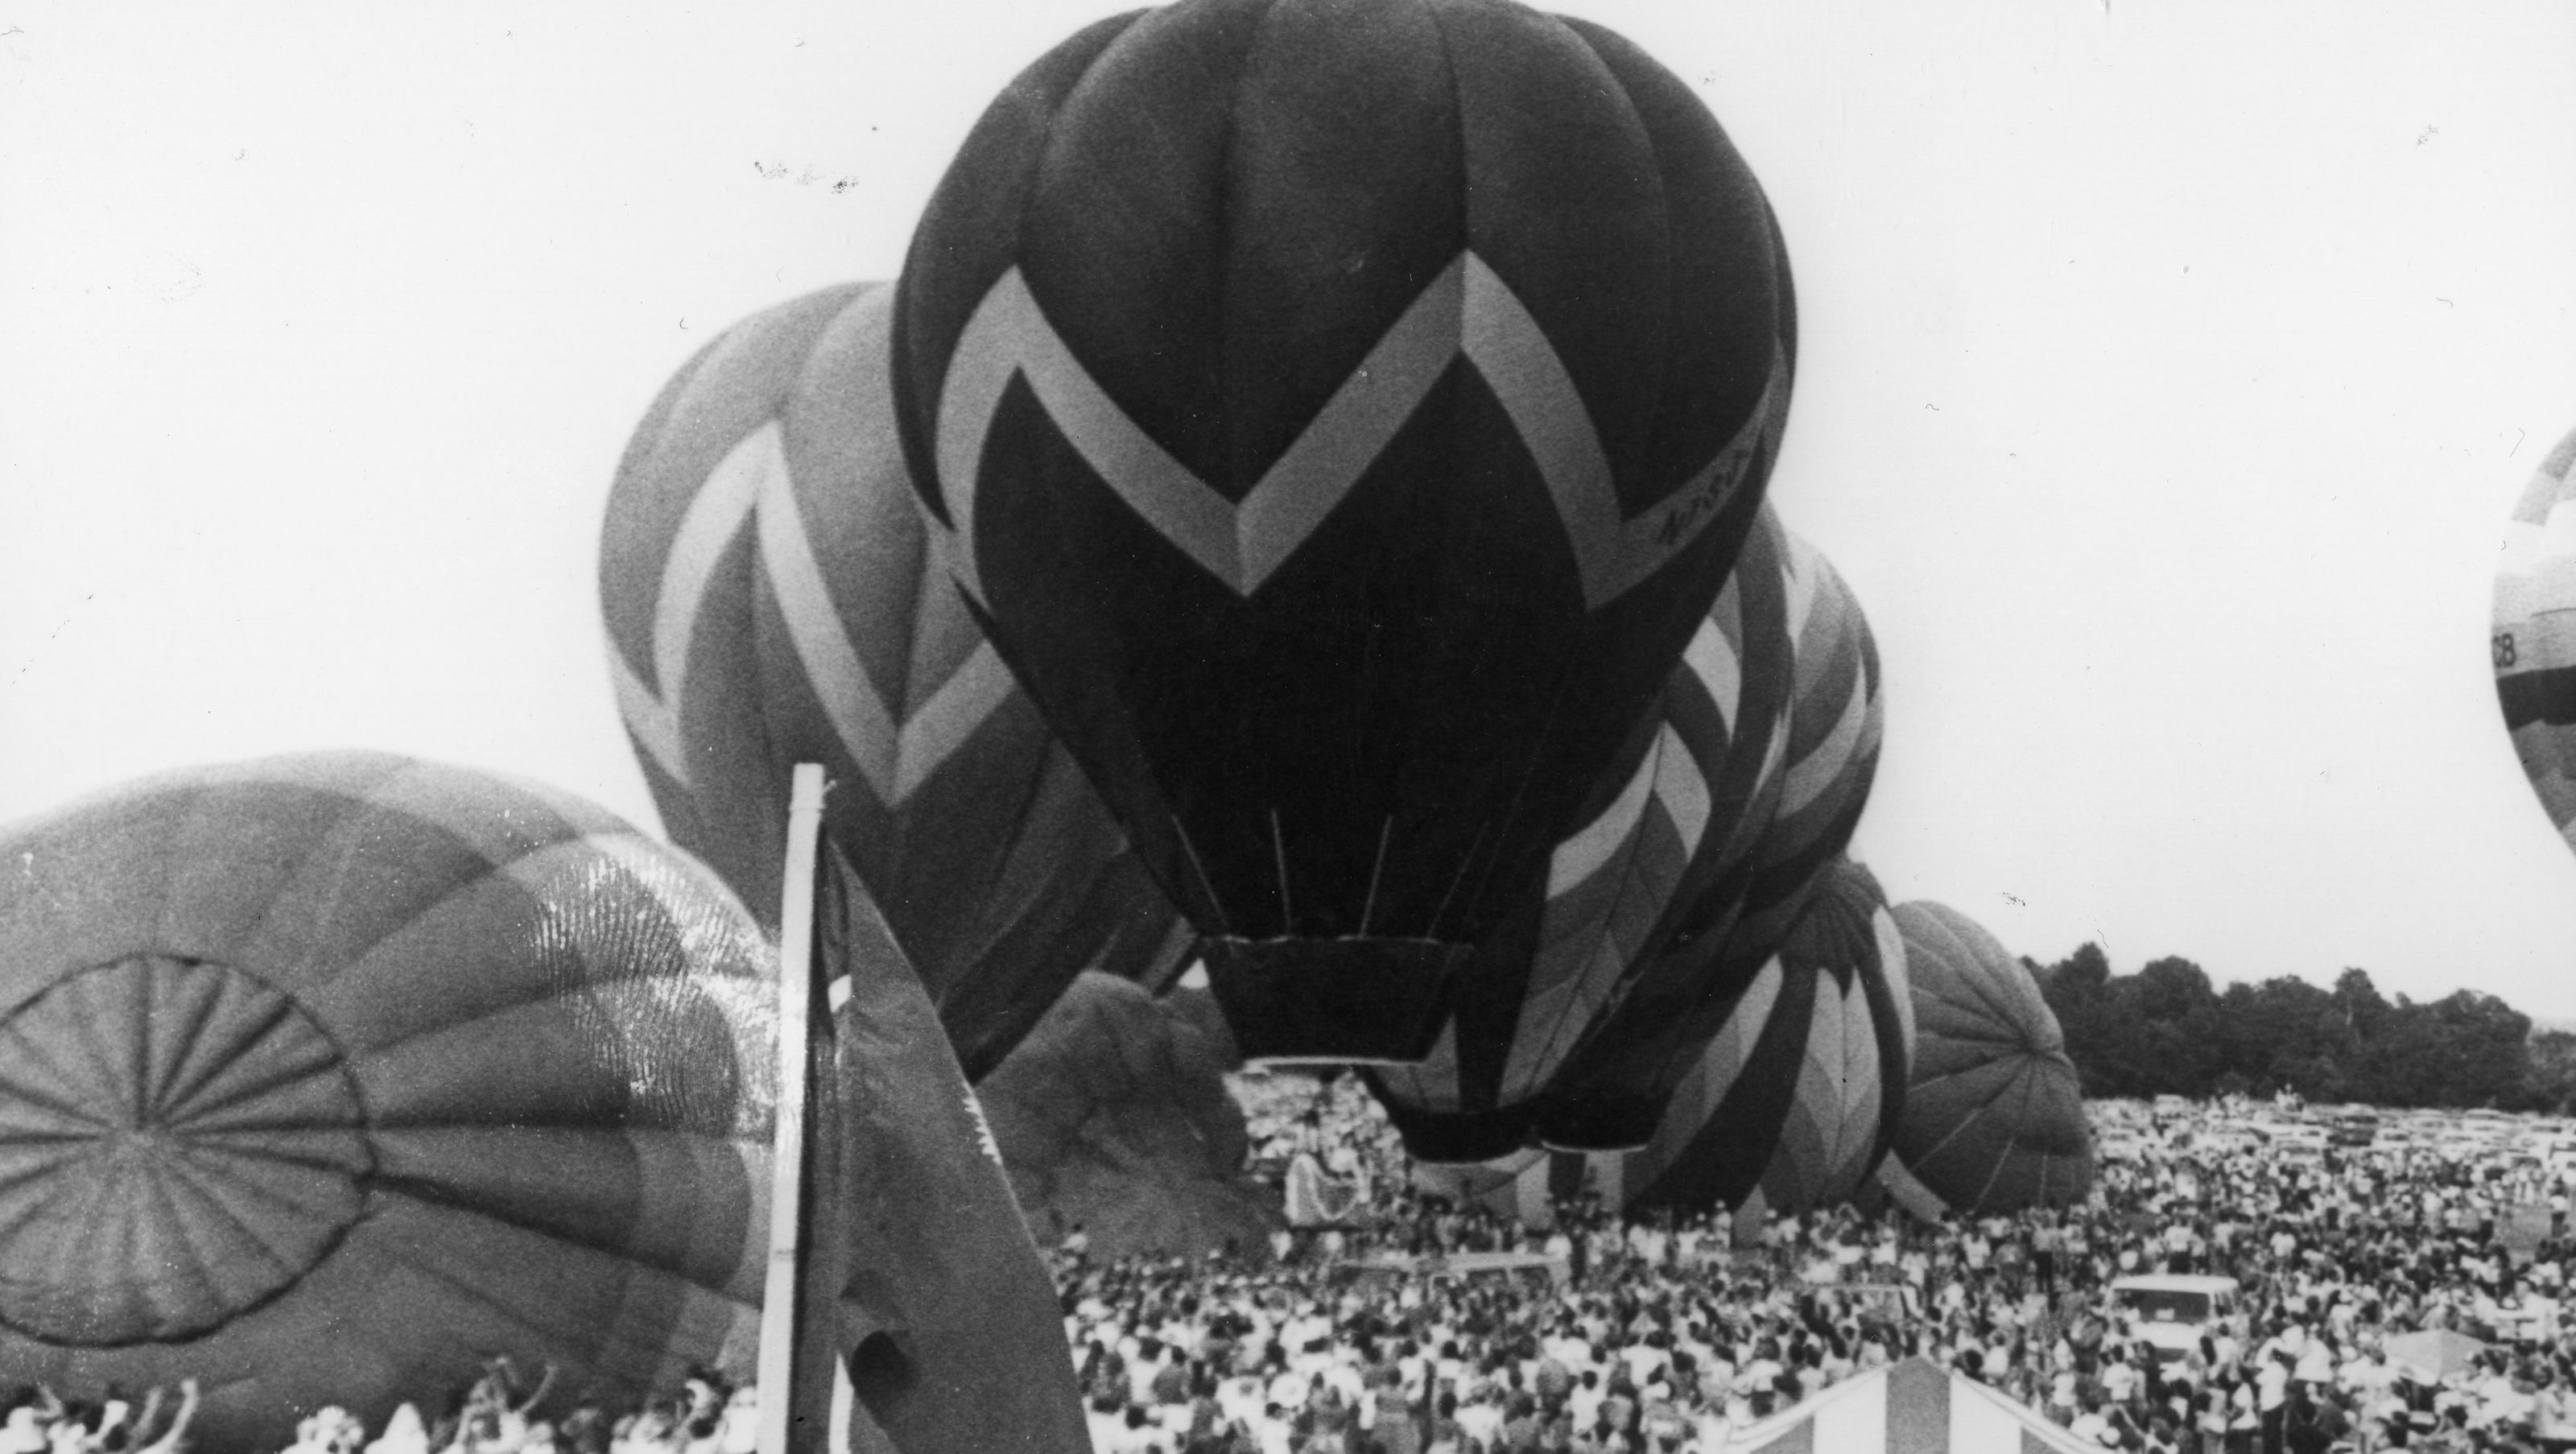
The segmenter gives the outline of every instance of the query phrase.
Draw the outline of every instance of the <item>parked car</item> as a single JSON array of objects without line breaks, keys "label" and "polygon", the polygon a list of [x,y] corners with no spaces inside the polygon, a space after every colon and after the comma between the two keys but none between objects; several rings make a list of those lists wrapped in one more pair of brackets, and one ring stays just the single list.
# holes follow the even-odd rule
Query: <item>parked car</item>
[{"label": "parked car", "polygon": [[2214,1333],[2221,1321],[2235,1311],[2242,1289],[2236,1278],[2212,1275],[2155,1274],[2123,1277],[2112,1282],[2113,1303],[2132,1323],[2131,1336],[2150,1344],[2162,1364],[2182,1361],[2206,1334]]}]

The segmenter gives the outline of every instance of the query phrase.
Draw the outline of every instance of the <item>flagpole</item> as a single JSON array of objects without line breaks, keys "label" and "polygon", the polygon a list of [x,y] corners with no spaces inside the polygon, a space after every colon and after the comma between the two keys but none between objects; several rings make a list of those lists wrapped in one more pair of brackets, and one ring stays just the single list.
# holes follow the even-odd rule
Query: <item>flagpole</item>
[{"label": "flagpole", "polygon": [[794,767],[784,860],[778,992],[778,1095],[774,1129],[769,1252],[765,1279],[757,1373],[759,1393],[758,1454],[789,1454],[796,1344],[806,1141],[811,1117],[810,1082],[815,870],[824,791],[823,767],[805,762]]}]

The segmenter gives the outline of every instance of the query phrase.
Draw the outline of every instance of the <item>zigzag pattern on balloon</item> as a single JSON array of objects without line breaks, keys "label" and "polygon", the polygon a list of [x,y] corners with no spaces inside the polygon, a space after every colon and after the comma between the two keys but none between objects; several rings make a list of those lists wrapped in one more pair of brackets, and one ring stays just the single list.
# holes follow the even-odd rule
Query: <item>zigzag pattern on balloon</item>
[{"label": "zigzag pattern on balloon", "polygon": [[788,769],[797,761],[822,762],[833,783],[824,803],[830,848],[866,883],[938,1006],[970,1078],[989,1070],[1087,963],[1125,974],[1164,965],[1187,949],[1189,935],[1125,849],[1125,838],[991,644],[935,554],[890,417],[889,287],[859,283],[797,298],[736,325],[678,373],[636,431],[610,499],[601,585],[616,695],[668,830],[765,915],[776,912]]},{"label": "zigzag pattern on balloon", "polygon": [[[889,805],[903,804],[1018,688],[990,644],[980,641],[907,717],[880,692],[840,624],[841,613],[807,533],[778,418],[762,422],[728,450],[691,499],[663,566],[651,621],[652,684],[617,650],[610,652],[614,691],[628,728],[660,767],[685,787],[691,780],[678,722],[701,606],[725,555],[756,519],[759,562],[779,599],[780,615],[838,739],[876,797]],[[851,305],[874,316],[858,325],[882,328],[892,292],[879,287]]]},{"label": "zigzag pattern on balloon", "polygon": [[1519,432],[1555,501],[1581,579],[1587,609],[1596,609],[1653,574],[1701,536],[1776,441],[1789,372],[1785,352],[1776,349],[1761,399],[1734,438],[1663,502],[1633,520],[1622,517],[1610,465],[1574,382],[1535,318],[1492,269],[1471,251],[1462,253],[1431,282],[1240,502],[1230,502],[1162,447],[1103,391],[1047,319],[1017,266],[1002,274],[973,313],[951,356],[940,394],[937,447],[939,487],[960,544],[952,564],[971,595],[984,597],[974,543],[975,504],[985,442],[1008,385],[1024,379],[1058,429],[1098,477],[1167,541],[1240,595],[1252,594],[1299,549],[1375,461],[1457,358],[1475,364]]},{"label": "zigzag pattern on balloon", "polygon": [[1790,664],[1779,569],[1786,536],[1768,508],[1760,515],[1742,560],[1686,649],[1659,699],[1645,749],[1610,802],[1555,849],[1520,994],[1508,1017],[1506,1049],[1472,1069],[1461,1056],[1460,1034],[1494,1033],[1490,1019],[1467,1011],[1452,1017],[1427,1060],[1370,1072],[1379,1094],[1411,1129],[1429,1136],[1431,1116],[1484,1113],[1527,1103],[1544,1091],[1567,1056],[1618,999],[1687,884],[1720,878],[1750,850],[1776,796],[1788,737]]}]

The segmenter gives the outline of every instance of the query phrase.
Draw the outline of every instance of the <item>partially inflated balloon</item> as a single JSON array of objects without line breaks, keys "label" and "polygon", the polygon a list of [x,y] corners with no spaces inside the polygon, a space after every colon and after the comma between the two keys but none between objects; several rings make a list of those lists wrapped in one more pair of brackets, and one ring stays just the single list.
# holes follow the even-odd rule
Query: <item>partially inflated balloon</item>
[{"label": "partially inflated balloon", "polygon": [[1634,1152],[1520,1152],[1472,1169],[1442,1170],[1440,1189],[1531,1220],[1540,1219],[1550,1199],[1589,1189],[1615,1207],[1738,1208],[1757,1196],[1771,1210],[1797,1210],[1840,1202],[1861,1188],[1883,1155],[1899,1121],[1907,1083],[1912,1014],[1903,944],[1875,879],[1861,866],[1837,857],[1782,945],[1731,1004],[1722,1028],[1685,1074],[1650,1142]]},{"label": "partially inflated balloon", "polygon": [[1622,1195],[1629,1205],[1739,1206],[1758,1189],[1769,1208],[1786,1211],[1839,1202],[1862,1186],[1896,1132],[1907,1090],[1913,1012],[1905,948],[1879,886],[1865,868],[1838,856],[1818,876],[1820,882],[1778,951],[1737,1000],[1721,1029],[1684,1076],[1652,1140],[1640,1151],[1616,1154]]},{"label": "partially inflated balloon", "polygon": [[1952,1210],[1979,1215],[2080,1200],[2091,1187],[2094,1157],[2077,1074],[2065,1051],[2061,1030],[2028,970],[1979,924],[1942,904],[1913,901],[1893,910],[1905,946],[1914,997],[1916,1032],[1912,1077],[1892,1153],[1906,1171]]},{"label": "partially inflated balloon", "polygon": [[1369,1071],[1369,1082],[1417,1157],[1453,1163],[1504,1155],[1526,1141],[1539,1100],[1570,1053],[1625,992],[1628,979],[1676,906],[1739,874],[1777,802],[1795,666],[1783,581],[1785,534],[1766,506],[1731,576],[1615,772],[1599,784],[1579,830],[1556,846],[1544,890],[1476,952],[1450,1021],[1425,1062]]},{"label": "partially inflated balloon", "polygon": [[750,1372],[767,1242],[767,1155],[776,1095],[774,961],[750,917],[715,880],[598,809],[537,787],[381,755],[335,753],[192,771],[135,784],[0,833],[0,1381],[91,1397],[196,1377],[206,1388],[199,1447],[220,1451],[281,1448],[300,1412],[338,1402],[375,1424],[401,1401],[451,1386],[495,1353],[559,1366],[572,1396],[638,1399],[702,1362]]},{"label": "partially inflated balloon", "polygon": [[1550,1144],[1575,1149],[1633,1149],[1655,1132],[1671,1095],[1751,980],[1773,956],[1851,837],[1866,802],[1884,729],[1875,641],[1857,601],[1823,556],[1793,535],[1786,555],[1784,585],[1796,663],[1788,724],[1772,736],[1758,837],[1747,851],[1728,856],[1721,872],[1693,881],[1617,1008],[1599,1018],[1552,1085],[1537,1118],[1538,1135]]},{"label": "partially inflated balloon", "polygon": [[2576,432],[2571,432],[2545,457],[2515,506],[2495,582],[2491,650],[2504,717],[2522,767],[2552,824],[2576,848],[2576,478]]},{"label": "partially inflated balloon", "polygon": [[1201,1026],[1186,1007],[1205,993],[1184,988],[1161,1000],[1130,981],[1087,972],[977,1090],[1023,1209],[1048,1246],[1079,1227],[1098,1256],[1200,1255],[1232,1245],[1247,1253],[1260,1249],[1280,1222],[1275,1195],[1264,1196],[1242,1176],[1248,1149],[1244,1116],[1224,1082],[1232,1052],[1221,1031]]},{"label": "partially inflated balloon", "polygon": [[889,288],[857,283],[809,295],[755,316],[720,335],[664,389],[629,444],[608,505],[601,580],[619,706],[670,834],[715,867],[765,917],[777,913],[789,770],[800,760],[824,763],[834,784],[825,806],[829,839],[865,882],[932,996],[970,1078],[994,1065],[1085,965],[1140,974],[1186,949],[1183,923],[1124,849],[1120,831],[986,639],[944,572],[933,564],[892,421],[888,368]]},{"label": "partially inflated balloon", "polygon": [[1251,1056],[1413,1061],[1429,1051],[1463,961],[1545,885],[1550,857],[1700,625],[1753,521],[1786,411],[1794,330],[1784,251],[1758,185],[1689,85],[1607,30],[1496,0],[1189,0],[1093,24],[1024,71],[985,114],[931,199],[898,285],[895,388],[905,447],[957,574],[1003,652],[1125,825],[1153,876],[1205,936],[1213,985]]}]

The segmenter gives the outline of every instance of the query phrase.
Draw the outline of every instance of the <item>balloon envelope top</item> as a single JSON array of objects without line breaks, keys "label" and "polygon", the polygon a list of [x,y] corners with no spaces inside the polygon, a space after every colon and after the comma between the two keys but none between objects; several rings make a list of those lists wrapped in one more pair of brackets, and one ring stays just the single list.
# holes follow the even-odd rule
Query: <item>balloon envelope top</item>
[{"label": "balloon envelope top", "polygon": [[2503,714],[2522,767],[2553,826],[2576,849],[2576,478],[2576,431],[2571,431],[2546,455],[2521,494],[2512,515],[2494,585],[2491,652]]},{"label": "balloon envelope top", "polygon": [[1546,879],[1548,858],[1705,615],[1755,517],[1786,411],[1795,332],[1784,248],[1756,181],[1691,88],[1615,33],[1499,0],[1186,0],[1091,25],[1030,66],[987,110],[939,186],[914,237],[895,304],[893,384],[904,449],[952,570],[1003,654],[1125,826],[1143,862],[1203,936],[1213,984],[1251,1057],[1411,1060],[1427,1052],[1464,956]]},{"label": "balloon envelope top", "polygon": [[0,1379],[87,1397],[197,1377],[208,1391],[194,1439],[209,1450],[282,1447],[298,1413],[336,1402],[376,1424],[402,1400],[456,1385],[496,1353],[557,1364],[573,1397],[638,1397],[699,1363],[749,1369],[767,1241],[765,1157],[775,1105],[775,971],[758,926],[711,876],[598,809],[545,788],[379,754],[322,754],[187,771],[125,787],[0,832],[10,872],[0,883],[0,1222]]}]

